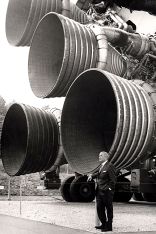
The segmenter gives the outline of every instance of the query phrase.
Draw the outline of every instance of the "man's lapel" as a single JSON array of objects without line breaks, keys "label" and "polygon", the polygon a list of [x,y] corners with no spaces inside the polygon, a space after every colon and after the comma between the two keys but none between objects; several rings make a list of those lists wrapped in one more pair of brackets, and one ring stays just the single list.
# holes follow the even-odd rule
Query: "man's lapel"
[{"label": "man's lapel", "polygon": [[108,161],[103,165],[102,164],[99,170],[100,173],[103,171],[107,169],[107,165]]}]

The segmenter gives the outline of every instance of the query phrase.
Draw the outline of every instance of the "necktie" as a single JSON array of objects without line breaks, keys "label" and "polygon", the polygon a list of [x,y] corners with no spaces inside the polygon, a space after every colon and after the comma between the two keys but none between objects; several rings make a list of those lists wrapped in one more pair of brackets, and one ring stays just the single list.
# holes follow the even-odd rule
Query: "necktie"
[{"label": "necktie", "polygon": [[99,171],[100,173],[103,167],[103,163],[100,167]]}]

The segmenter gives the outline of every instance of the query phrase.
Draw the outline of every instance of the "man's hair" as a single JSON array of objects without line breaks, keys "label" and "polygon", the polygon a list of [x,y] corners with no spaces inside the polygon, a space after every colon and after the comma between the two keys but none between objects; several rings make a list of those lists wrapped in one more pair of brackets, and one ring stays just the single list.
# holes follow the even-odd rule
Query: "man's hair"
[{"label": "man's hair", "polygon": [[105,151],[101,151],[99,154],[100,156],[101,153],[104,154],[105,157],[109,158],[109,153]]}]

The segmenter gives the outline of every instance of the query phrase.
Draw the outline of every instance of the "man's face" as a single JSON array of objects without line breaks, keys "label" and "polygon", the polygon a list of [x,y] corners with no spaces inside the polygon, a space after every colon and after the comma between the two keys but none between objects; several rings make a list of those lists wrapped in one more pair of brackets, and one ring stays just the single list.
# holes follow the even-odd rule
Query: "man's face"
[{"label": "man's face", "polygon": [[100,152],[99,156],[99,160],[100,162],[104,162],[107,161],[108,157],[108,155],[104,152]]}]

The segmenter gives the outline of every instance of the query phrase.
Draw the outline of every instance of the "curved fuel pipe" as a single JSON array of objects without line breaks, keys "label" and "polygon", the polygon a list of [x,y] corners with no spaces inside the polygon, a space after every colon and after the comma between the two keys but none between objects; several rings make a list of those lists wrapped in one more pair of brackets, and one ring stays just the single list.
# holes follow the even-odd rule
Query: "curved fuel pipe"
[{"label": "curved fuel pipe", "polygon": [[153,94],[154,90],[151,85],[143,85],[142,82],[135,81],[129,81],[117,76],[98,69],[90,69],[79,75],[70,88],[67,94],[62,112],[61,125],[61,133],[63,146],[68,163],[72,166],[73,170],[81,174],[84,174],[92,171],[99,165],[98,158],[99,152],[103,150],[109,152],[110,156],[109,160],[119,169],[124,168],[135,168],[138,162],[143,161],[153,156],[156,152],[156,142],[155,138],[156,134],[155,119],[155,111],[154,107],[156,102],[156,98]]},{"label": "curved fuel pipe", "polygon": [[107,41],[107,39],[104,33],[99,35],[99,31],[95,29],[99,26],[96,26],[90,29],[90,25],[82,25],[68,18],[56,13],[48,13],[40,22],[34,34],[30,48],[28,66],[30,86],[33,92],[36,96],[41,98],[50,97],[56,97],[65,96],[71,84],[79,74],[87,69],[96,67],[102,69],[104,69],[114,74],[122,76],[126,73],[127,66],[126,62],[118,51],[113,48]]},{"label": "curved fuel pipe", "polygon": [[99,36],[104,34],[111,45],[124,48],[124,49],[126,52],[126,54],[128,54],[134,57],[140,58],[142,57],[150,51],[154,52],[155,54],[155,46],[156,42],[154,39],[150,40],[149,41],[149,37],[143,34],[135,33],[130,33],[118,28],[110,27],[106,26],[102,27],[102,26],[97,27],[96,28],[94,24],[90,24],[90,28],[94,31],[94,33],[99,35]]},{"label": "curved fuel pipe", "polygon": [[68,0],[9,0],[6,16],[6,36],[9,43],[15,46],[29,46],[34,32],[37,26],[37,25],[44,15],[45,15],[49,12],[56,12],[60,14],[62,14],[79,22],[83,23],[87,23],[88,21],[87,15],[74,4]]},{"label": "curved fuel pipe", "polygon": [[60,147],[59,130],[57,119],[55,117],[52,113],[37,108],[22,104],[14,103],[9,109],[6,115],[4,122],[2,131],[1,146],[2,160],[4,168],[7,174],[11,176],[15,176],[42,171],[46,171],[51,168],[56,162],[57,156],[61,161],[62,154],[59,154]]}]

